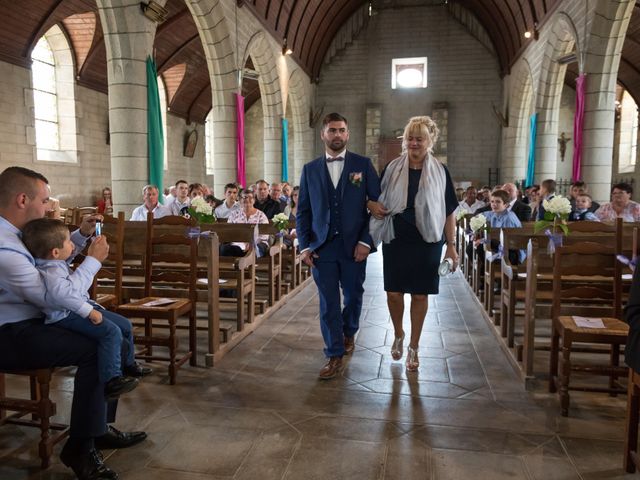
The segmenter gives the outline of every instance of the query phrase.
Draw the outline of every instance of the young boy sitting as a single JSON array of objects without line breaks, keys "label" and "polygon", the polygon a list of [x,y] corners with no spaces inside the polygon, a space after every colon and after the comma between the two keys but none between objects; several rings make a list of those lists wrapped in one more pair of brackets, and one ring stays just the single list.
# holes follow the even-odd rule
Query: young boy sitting
[{"label": "young boy sitting", "polygon": [[[82,271],[71,272],[67,262],[75,257],[73,244],[67,227],[59,220],[43,218],[30,221],[23,230],[22,240],[35,259],[36,267],[39,271],[46,290],[45,297],[51,307],[44,311],[46,316],[45,323],[52,324],[84,335],[98,341],[98,365],[100,382],[105,384],[105,395],[109,400],[132,390],[138,385],[138,380],[133,376],[141,376],[151,372],[135,363],[132,328],[129,320],[115,313],[103,309],[98,305],[89,301],[88,291],[94,279]],[[123,376],[121,365],[121,352],[123,348],[123,337],[126,341],[126,364],[124,370],[129,376]],[[95,261],[90,256],[85,261]]]},{"label": "young boy sitting", "polygon": [[[508,228],[521,228],[522,224],[515,214],[507,209],[510,200],[509,195],[505,190],[496,190],[491,193],[490,199],[491,211],[484,213],[487,220],[487,224],[493,229]],[[509,251],[509,259],[514,264],[518,264],[524,261],[525,255],[524,251]],[[494,241],[491,246],[492,251],[497,251],[499,247],[499,241]],[[477,246],[479,243],[479,239],[474,242]]]},{"label": "young boy sitting", "polygon": [[572,221],[599,221],[598,217],[591,211],[592,201],[591,196],[585,193],[581,193],[576,196],[575,205],[575,209],[571,213],[569,219]]}]

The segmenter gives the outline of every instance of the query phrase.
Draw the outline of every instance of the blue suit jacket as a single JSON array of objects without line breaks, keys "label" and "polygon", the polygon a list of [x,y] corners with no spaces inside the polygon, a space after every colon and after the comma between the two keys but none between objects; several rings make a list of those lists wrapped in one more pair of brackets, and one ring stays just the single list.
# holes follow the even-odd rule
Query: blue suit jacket
[{"label": "blue suit jacket", "polygon": [[[371,251],[375,250],[369,231],[369,216],[366,206],[368,200],[377,201],[380,194],[380,181],[370,159],[347,151],[345,157],[342,175],[342,205],[340,226],[346,252],[349,257],[353,256],[356,244],[361,240],[371,246]],[[296,231],[301,251],[307,248],[316,251],[327,239],[330,222],[330,202],[328,193],[331,180],[326,163],[326,155],[322,156],[304,166],[301,177],[296,220]],[[358,173],[363,177],[358,186],[352,181],[353,175]]]}]

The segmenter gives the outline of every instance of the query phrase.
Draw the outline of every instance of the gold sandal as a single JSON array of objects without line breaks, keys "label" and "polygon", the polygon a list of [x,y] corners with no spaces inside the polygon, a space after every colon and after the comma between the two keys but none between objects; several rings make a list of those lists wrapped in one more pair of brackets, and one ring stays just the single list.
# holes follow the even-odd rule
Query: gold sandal
[{"label": "gold sandal", "polygon": [[391,355],[393,359],[397,361],[401,359],[403,355],[403,341],[405,337],[404,332],[402,336],[403,337],[396,338],[398,337],[395,338],[391,348]]},{"label": "gold sandal", "polygon": [[409,346],[407,350],[406,366],[406,370],[410,372],[414,372],[418,370],[419,364],[418,349],[415,349]]}]

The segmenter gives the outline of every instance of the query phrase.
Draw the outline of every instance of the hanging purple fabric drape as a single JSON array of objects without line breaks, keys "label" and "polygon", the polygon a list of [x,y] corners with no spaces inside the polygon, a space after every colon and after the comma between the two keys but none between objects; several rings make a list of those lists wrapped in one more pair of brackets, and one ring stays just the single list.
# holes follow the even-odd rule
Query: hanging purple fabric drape
[{"label": "hanging purple fabric drape", "polygon": [[245,157],[244,119],[244,97],[238,93],[234,94],[236,101],[237,129],[237,181],[242,187],[246,187]]},{"label": "hanging purple fabric drape", "polygon": [[576,80],[576,102],[573,138],[574,145],[573,156],[573,167],[572,178],[574,182],[581,180],[581,169],[582,153],[583,133],[584,111],[585,83],[586,75],[584,74],[580,74]]}]

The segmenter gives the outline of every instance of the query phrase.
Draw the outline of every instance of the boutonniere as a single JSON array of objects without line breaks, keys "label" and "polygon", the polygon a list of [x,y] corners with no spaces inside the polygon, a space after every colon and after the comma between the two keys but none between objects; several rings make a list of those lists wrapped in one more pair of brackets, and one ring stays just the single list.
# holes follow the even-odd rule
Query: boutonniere
[{"label": "boutonniere", "polygon": [[351,172],[349,175],[349,181],[354,185],[357,187],[360,187],[362,180],[363,175],[362,172]]}]

